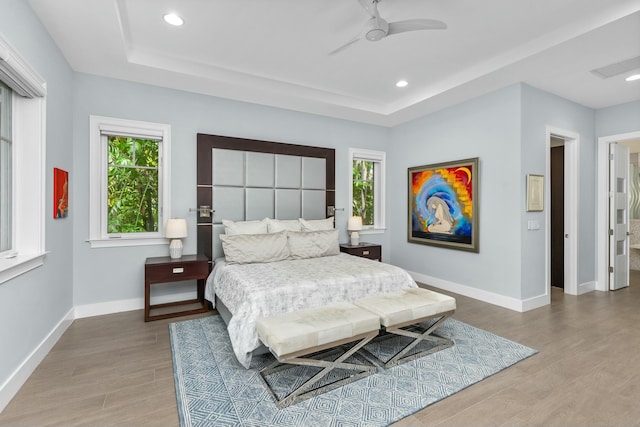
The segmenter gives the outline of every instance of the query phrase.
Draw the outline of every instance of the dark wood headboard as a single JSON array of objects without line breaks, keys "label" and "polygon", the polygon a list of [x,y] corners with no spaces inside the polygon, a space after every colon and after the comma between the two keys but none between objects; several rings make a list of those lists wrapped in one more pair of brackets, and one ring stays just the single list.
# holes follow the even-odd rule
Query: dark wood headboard
[{"label": "dark wood headboard", "polygon": [[[335,149],[249,139],[197,133],[197,204],[199,208],[203,206],[212,206],[213,190],[212,149],[222,149],[275,154],[308,157],[322,158],[326,160],[326,209],[327,217],[335,205]],[[212,241],[213,235],[213,215],[206,217],[197,214],[197,247],[198,255],[206,255],[211,262],[213,255]]]}]

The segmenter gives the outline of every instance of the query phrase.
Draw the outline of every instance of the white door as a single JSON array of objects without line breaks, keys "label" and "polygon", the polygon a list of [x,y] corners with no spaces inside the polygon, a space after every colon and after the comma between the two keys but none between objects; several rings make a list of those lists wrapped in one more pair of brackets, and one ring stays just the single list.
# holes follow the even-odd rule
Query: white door
[{"label": "white door", "polygon": [[609,189],[610,193],[609,214],[609,258],[610,262],[609,287],[614,290],[629,286],[629,224],[628,217],[629,199],[628,194],[629,182],[629,148],[613,142],[610,146],[610,172]]}]

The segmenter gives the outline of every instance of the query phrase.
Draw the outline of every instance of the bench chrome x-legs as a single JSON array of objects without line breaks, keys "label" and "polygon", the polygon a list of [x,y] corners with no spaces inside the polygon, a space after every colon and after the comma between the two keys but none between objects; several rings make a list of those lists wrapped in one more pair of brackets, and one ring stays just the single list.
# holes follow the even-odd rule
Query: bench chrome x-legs
[{"label": "bench chrome x-legs", "polygon": [[[277,359],[274,363],[262,369],[260,375],[267,388],[275,400],[278,407],[283,408],[301,401],[329,391],[375,373],[377,368],[356,353],[378,335],[378,331],[372,331],[358,336],[352,337],[325,345],[282,356],[274,355]],[[291,365],[306,366],[322,368],[318,373],[284,396],[279,397],[272,387],[268,379],[269,375],[285,369],[293,369]],[[349,376],[315,388],[311,388],[335,369],[342,369],[352,371]],[[333,361],[307,357],[303,357],[309,355],[326,357],[329,353],[340,353],[344,353]],[[362,364],[344,362],[352,356],[358,358]],[[358,341],[348,349],[345,345],[354,341]]]},{"label": "bench chrome x-legs", "polygon": [[[397,325],[382,327],[382,333],[379,339],[391,339],[395,335],[407,337],[413,339],[408,344],[386,361],[381,360],[380,358],[363,348],[362,351],[385,368],[389,368],[408,361],[414,360],[450,347],[454,344],[451,340],[432,334],[444,321],[454,313],[454,310],[448,312],[409,321]],[[411,352],[415,347],[425,342],[429,342],[434,344],[427,349],[416,352]],[[427,328],[422,327],[418,324],[435,318],[437,320]]]}]

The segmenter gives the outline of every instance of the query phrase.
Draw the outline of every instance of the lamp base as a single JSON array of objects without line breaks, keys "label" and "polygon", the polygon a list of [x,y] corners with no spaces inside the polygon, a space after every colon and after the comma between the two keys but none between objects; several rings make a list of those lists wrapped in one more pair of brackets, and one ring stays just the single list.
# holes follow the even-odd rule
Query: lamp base
[{"label": "lamp base", "polygon": [[182,257],[183,247],[182,241],[179,239],[175,239],[171,240],[169,248],[170,258],[174,259],[178,259]]},{"label": "lamp base", "polygon": [[360,240],[359,239],[359,233],[356,231],[352,231],[350,237],[351,245],[354,246],[360,245],[359,244]]}]

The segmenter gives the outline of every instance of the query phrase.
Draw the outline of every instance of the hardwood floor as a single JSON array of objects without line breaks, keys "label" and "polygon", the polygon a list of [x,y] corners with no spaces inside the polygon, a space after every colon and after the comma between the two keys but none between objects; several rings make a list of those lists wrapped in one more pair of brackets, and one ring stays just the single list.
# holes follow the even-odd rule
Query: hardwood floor
[{"label": "hardwood floor", "polygon": [[[631,287],[608,293],[594,292],[577,297],[564,295],[561,290],[553,288],[551,305],[525,313],[519,313],[457,295],[456,318],[539,350],[538,354],[396,423],[398,427],[437,426],[640,426],[640,320],[640,272],[634,272]],[[178,318],[144,323],[142,310],[76,320],[70,327],[0,416],[1,426],[179,426],[167,323],[199,316]]]}]

